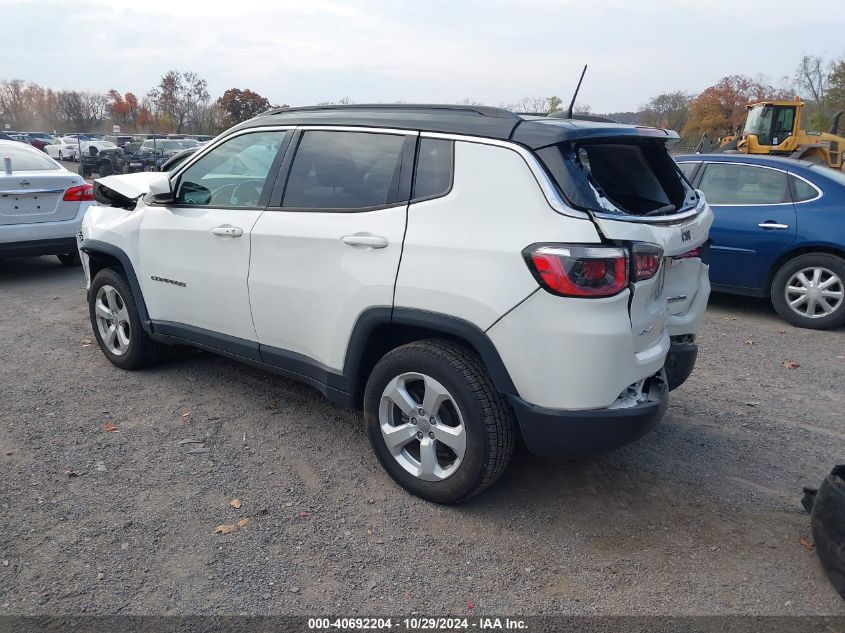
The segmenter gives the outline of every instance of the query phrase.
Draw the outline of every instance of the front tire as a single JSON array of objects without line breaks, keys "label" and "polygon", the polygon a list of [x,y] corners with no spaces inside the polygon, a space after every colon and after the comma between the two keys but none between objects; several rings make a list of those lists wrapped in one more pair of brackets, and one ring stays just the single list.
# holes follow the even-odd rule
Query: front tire
[{"label": "front tire", "polygon": [[128,370],[140,369],[155,363],[160,359],[164,347],[152,340],[142,328],[138,311],[129,284],[121,273],[111,268],[107,268],[98,272],[92,282],[89,294],[89,314],[95,337],[101,349],[109,361],[120,368]]},{"label": "front tire", "polygon": [[771,300],[775,309],[782,318],[798,327],[814,329],[829,329],[845,323],[845,259],[826,253],[811,253],[799,256],[785,263],[774,276],[771,287]]},{"label": "front tire", "polygon": [[389,352],[375,366],[367,383],[364,399],[365,424],[372,447],[383,467],[398,484],[413,494],[429,501],[450,504],[462,502],[486,489],[504,472],[513,452],[516,435],[513,413],[505,399],[495,388],[480,358],[472,349],[449,341],[439,340],[423,340],[404,345]]}]

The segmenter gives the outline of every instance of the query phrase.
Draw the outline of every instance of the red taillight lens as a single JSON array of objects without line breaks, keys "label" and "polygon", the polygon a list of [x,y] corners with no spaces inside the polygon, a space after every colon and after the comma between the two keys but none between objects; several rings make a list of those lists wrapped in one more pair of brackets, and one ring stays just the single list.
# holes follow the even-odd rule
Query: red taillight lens
[{"label": "red taillight lens", "polygon": [[543,287],[556,294],[578,297],[604,297],[616,294],[627,286],[628,278],[628,258],[626,249],[613,247],[556,245],[537,248],[526,253],[529,264],[536,277]]},{"label": "red taillight lens", "polygon": [[72,187],[66,190],[63,197],[63,201],[73,202],[92,201],[94,200],[93,193],[93,185],[89,183],[86,183],[82,185]]},{"label": "red taillight lens", "polygon": [[659,272],[663,254],[662,250],[658,247],[646,244],[635,244],[632,249],[633,269],[633,277],[635,282],[649,279],[655,276]]},{"label": "red taillight lens", "polygon": [[689,251],[678,255],[674,255],[673,259],[698,258],[700,258],[702,254],[702,247],[697,247]]}]

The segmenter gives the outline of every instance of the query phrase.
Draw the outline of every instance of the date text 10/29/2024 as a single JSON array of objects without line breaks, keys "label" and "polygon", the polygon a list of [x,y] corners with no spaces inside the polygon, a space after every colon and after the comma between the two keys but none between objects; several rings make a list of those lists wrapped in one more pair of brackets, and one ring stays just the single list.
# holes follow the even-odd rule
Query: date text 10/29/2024
[{"label": "date text 10/29/2024", "polygon": [[481,631],[516,630],[527,631],[528,627],[524,620],[516,618],[485,617],[471,618],[429,617],[417,616],[415,617],[389,618],[370,618],[364,617],[342,618],[309,618],[307,622],[308,630],[319,631],[369,630],[416,631],[470,630]]}]

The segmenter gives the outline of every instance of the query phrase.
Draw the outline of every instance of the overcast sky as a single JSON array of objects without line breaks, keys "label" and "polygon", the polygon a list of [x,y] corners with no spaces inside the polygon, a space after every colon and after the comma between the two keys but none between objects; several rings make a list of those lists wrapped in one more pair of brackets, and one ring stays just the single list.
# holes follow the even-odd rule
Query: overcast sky
[{"label": "overcast sky", "polygon": [[634,110],[657,93],[680,89],[697,92],[727,74],[766,75],[774,84],[793,72],[803,53],[840,57],[845,54],[845,12],[833,1],[735,0],[452,0],[0,0],[0,79],[22,78],[55,88],[145,93],[167,69],[194,70],[207,79],[214,97],[231,87],[252,88],[276,103],[303,105],[349,97],[357,102],[454,102],[467,98],[493,105],[515,102],[526,96],[560,95],[567,102],[584,62],[591,65],[578,102],[589,104],[594,112]]}]

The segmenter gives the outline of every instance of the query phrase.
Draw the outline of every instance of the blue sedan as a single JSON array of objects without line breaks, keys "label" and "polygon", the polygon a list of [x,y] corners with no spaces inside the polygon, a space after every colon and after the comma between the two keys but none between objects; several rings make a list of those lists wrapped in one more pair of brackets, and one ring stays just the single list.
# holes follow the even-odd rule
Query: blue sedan
[{"label": "blue sedan", "polygon": [[676,155],[681,170],[692,184],[703,192],[714,213],[710,251],[710,278],[714,290],[770,298],[775,309],[782,318],[799,327],[826,329],[845,323],[845,174],[820,165],[784,158],[738,154]]}]

